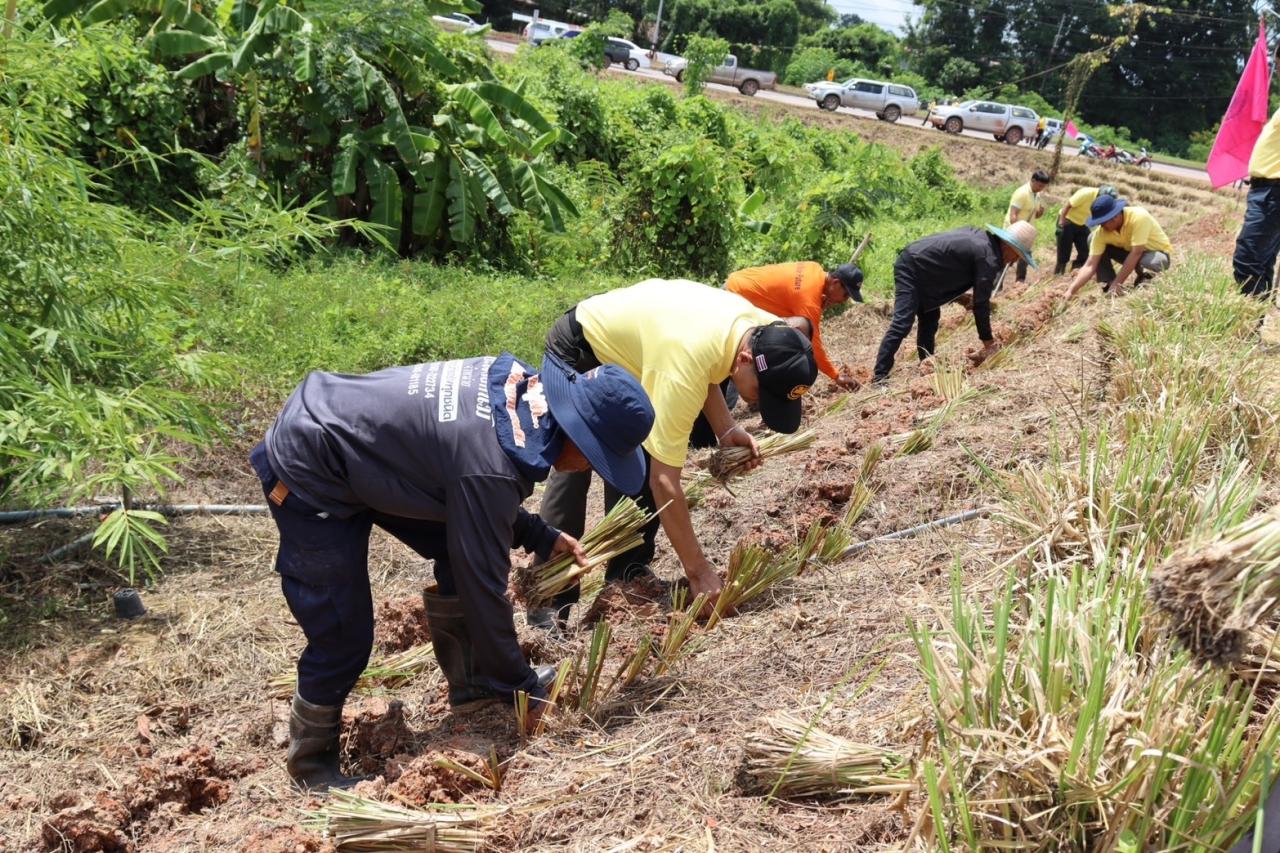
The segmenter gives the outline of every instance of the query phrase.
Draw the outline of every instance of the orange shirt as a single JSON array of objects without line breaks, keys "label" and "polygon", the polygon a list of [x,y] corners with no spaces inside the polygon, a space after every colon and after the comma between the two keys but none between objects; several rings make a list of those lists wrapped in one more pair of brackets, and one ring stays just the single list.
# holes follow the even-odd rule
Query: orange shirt
[{"label": "orange shirt", "polygon": [[743,269],[730,274],[725,285],[726,289],[743,297],[756,307],[779,317],[798,316],[806,318],[813,328],[812,345],[817,365],[821,372],[835,380],[839,373],[831,363],[822,347],[820,337],[823,291],[826,275],[821,265],[815,262],[796,262]]}]

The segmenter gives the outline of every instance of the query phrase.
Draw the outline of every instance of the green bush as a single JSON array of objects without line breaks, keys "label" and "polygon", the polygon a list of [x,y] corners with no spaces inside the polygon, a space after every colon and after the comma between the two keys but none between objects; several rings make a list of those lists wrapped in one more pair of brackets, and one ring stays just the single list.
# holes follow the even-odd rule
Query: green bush
[{"label": "green bush", "polygon": [[724,108],[702,95],[682,99],[676,109],[679,125],[699,137],[709,140],[726,149],[733,145]]},{"label": "green bush", "polygon": [[729,53],[729,43],[725,39],[698,35],[688,37],[684,50],[684,57],[687,63],[681,74],[686,96],[695,96],[701,94],[707,80],[716,67],[722,64]]},{"label": "green bush", "polygon": [[839,58],[833,50],[820,47],[806,47],[795,52],[784,73],[782,82],[790,85],[801,86],[807,83],[827,80],[830,72],[834,69],[834,79],[840,81],[859,74],[858,66],[850,60]]}]

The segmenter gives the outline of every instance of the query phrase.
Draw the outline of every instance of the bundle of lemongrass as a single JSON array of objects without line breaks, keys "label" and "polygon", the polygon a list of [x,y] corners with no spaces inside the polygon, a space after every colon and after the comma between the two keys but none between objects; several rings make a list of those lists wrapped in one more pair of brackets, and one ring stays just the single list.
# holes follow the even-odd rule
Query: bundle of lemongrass
[{"label": "bundle of lemongrass", "polygon": [[[427,643],[399,652],[380,656],[371,660],[359,677],[354,689],[360,692],[367,692],[380,688],[394,688],[404,684],[421,674],[438,666],[432,644]],[[276,698],[289,698],[296,688],[297,674],[295,670],[274,677],[268,681],[269,694]]]},{"label": "bundle of lemongrass", "polygon": [[547,602],[557,594],[571,587],[584,575],[603,565],[612,559],[642,544],[644,527],[653,517],[646,513],[630,498],[623,498],[608,513],[597,526],[581,538],[580,542],[587,555],[587,565],[580,567],[569,554],[534,567],[530,594],[530,603],[539,604]]},{"label": "bundle of lemongrass", "polygon": [[1267,619],[1280,604],[1280,506],[1242,522],[1208,542],[1186,546],[1152,573],[1150,587],[1152,600],[1169,615],[1172,631],[1197,659],[1225,664],[1238,659],[1244,650],[1248,633]]},{"label": "bundle of lemongrass", "polygon": [[418,810],[364,798],[347,791],[332,788],[321,810],[307,814],[307,823],[312,829],[322,832],[339,851],[391,851],[420,850],[441,853],[466,853],[480,849],[486,839],[481,822],[494,818],[504,810],[497,808],[484,809],[467,805],[431,803]]},{"label": "bundle of lemongrass", "polygon": [[[749,448],[738,446],[717,449],[711,456],[707,468],[711,476],[723,485],[733,478],[742,475],[746,470],[752,456]],[[761,460],[805,449],[811,446],[817,437],[814,430],[808,429],[792,434],[771,433],[757,440],[757,446]]]},{"label": "bundle of lemongrass", "polygon": [[773,554],[761,547],[740,541],[730,554],[724,583],[706,627],[711,629],[726,615],[783,581],[799,575],[807,566],[811,557],[825,552],[824,543],[830,529],[818,522],[814,522],[804,538],[780,555]]},{"label": "bundle of lemongrass", "polygon": [[828,733],[787,713],[778,713],[765,719],[761,730],[750,735],[745,746],[744,774],[752,789],[772,796],[841,798],[879,794],[896,794],[915,790],[908,761],[888,750],[859,743]]}]

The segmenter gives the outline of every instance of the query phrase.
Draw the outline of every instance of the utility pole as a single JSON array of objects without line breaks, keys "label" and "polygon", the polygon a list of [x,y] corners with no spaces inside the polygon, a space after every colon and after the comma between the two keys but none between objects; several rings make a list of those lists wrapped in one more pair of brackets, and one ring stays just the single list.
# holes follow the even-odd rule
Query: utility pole
[{"label": "utility pole", "polygon": [[660,30],[664,5],[664,0],[659,0],[658,10],[657,15],[654,32],[653,49],[655,58],[660,44]]},{"label": "utility pole", "polygon": [[6,40],[11,38],[13,26],[16,18],[16,8],[17,0],[7,0],[5,9],[3,27],[3,36]]}]

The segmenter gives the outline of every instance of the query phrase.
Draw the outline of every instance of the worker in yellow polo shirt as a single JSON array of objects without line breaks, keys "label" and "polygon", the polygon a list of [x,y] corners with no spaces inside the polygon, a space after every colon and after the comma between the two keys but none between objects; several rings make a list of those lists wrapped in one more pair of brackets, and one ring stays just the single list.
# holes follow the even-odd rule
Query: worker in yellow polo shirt
[{"label": "worker in yellow polo shirt", "polygon": [[1276,259],[1280,251],[1280,110],[1276,111],[1265,126],[1254,147],[1249,164],[1250,185],[1244,219],[1236,244],[1233,260],[1234,275],[1244,294],[1266,299],[1270,296]]},{"label": "worker in yellow polo shirt", "polygon": [[[1091,238],[1089,258],[1073,279],[1065,294],[1069,300],[1096,276],[1104,291],[1119,295],[1130,275],[1136,274],[1136,283],[1140,284],[1154,273],[1166,271],[1171,263],[1172,246],[1162,227],[1146,209],[1129,205],[1125,200],[1100,194],[1093,204],[1086,227],[1097,227]],[[1118,274],[1114,268],[1115,262],[1121,265]]]},{"label": "worker in yellow polo shirt", "polygon": [[[1029,182],[1019,187],[1012,195],[1003,225],[1007,231],[1013,223],[1021,221],[1030,222],[1044,214],[1045,209],[1039,198],[1040,194],[1050,183],[1050,175],[1042,170],[1037,170],[1031,177]],[[1025,283],[1027,268],[1026,262],[1018,261],[1016,268],[1016,282]]]},{"label": "worker in yellow polo shirt", "polygon": [[1065,274],[1074,247],[1077,256],[1071,268],[1078,270],[1084,265],[1089,253],[1089,229],[1086,224],[1092,205],[1099,195],[1118,196],[1116,189],[1108,184],[1097,187],[1082,187],[1076,191],[1062,207],[1059,216],[1056,230],[1057,246],[1057,259],[1054,272],[1055,276]]},{"label": "worker in yellow polo shirt", "polygon": [[[619,365],[639,380],[652,402],[656,420],[643,446],[649,476],[636,502],[649,513],[663,507],[659,521],[684,569],[693,596],[705,593],[714,598],[723,586],[720,577],[704,553],[693,528],[680,477],[696,421],[702,415],[719,445],[757,448],[751,435],[734,421],[719,384],[731,378],[741,399],[758,405],[765,426],[776,432],[793,433],[801,426],[802,399],[819,374],[810,340],[800,331],[734,293],[690,281],[653,279],[586,299],[562,316],[547,334],[546,349],[580,373],[605,364]],[[590,472],[550,476],[539,512],[546,522],[565,532],[584,531]],[[645,528],[642,544],[608,562],[605,581],[632,580],[650,573],[659,519]],[[529,612],[530,623],[548,628],[564,620],[567,607],[577,599],[577,588],[555,598],[551,609]],[[606,510],[624,496],[605,482]]]}]

